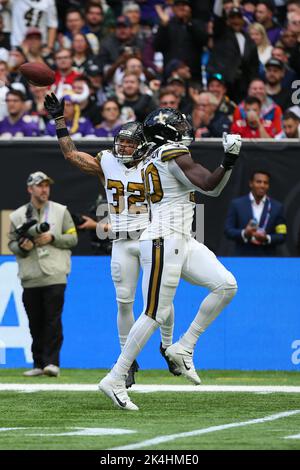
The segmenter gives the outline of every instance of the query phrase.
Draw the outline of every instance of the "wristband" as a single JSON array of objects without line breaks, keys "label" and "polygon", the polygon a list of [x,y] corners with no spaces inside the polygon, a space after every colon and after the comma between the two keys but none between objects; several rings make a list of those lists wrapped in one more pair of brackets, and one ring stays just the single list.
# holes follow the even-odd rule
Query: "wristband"
[{"label": "wristband", "polygon": [[69,132],[67,128],[66,127],[64,128],[56,129],[56,133],[58,138],[66,137],[69,136]]}]

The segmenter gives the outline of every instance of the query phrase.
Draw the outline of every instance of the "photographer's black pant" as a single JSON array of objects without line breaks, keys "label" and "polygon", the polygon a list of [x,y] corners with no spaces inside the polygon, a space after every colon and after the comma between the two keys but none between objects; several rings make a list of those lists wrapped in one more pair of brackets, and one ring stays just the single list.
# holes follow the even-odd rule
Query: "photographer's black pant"
[{"label": "photographer's black pant", "polygon": [[50,364],[59,366],[59,355],[63,340],[62,323],[61,319],[64,302],[65,284],[58,284],[44,287],[30,288],[25,288],[23,292],[23,302],[29,321],[29,326],[32,339],[32,351],[34,363],[34,367],[39,368],[43,368]]}]

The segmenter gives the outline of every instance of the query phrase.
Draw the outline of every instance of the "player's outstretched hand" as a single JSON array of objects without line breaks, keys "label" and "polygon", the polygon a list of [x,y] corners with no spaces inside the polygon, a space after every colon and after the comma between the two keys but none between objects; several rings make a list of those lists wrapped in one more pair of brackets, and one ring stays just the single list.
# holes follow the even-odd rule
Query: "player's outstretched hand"
[{"label": "player's outstretched hand", "polygon": [[61,100],[61,102],[59,101],[54,93],[50,94],[52,95],[46,95],[44,102],[44,107],[53,118],[56,119],[64,116],[64,99]]},{"label": "player's outstretched hand", "polygon": [[225,153],[231,153],[229,154],[239,155],[242,143],[241,135],[237,134],[229,134],[225,132],[223,134],[223,145]]},{"label": "player's outstretched hand", "polygon": [[227,171],[227,170],[231,170],[235,164],[237,159],[238,159],[242,143],[241,135],[237,134],[227,134],[225,131],[223,134],[223,144],[225,155],[222,164],[223,168]]}]

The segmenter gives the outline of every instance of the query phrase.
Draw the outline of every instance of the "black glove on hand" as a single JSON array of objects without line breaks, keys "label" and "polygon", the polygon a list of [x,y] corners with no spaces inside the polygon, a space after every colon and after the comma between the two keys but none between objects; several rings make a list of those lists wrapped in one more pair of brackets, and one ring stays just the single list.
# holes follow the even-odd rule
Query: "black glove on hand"
[{"label": "black glove on hand", "polygon": [[61,101],[59,101],[54,93],[50,94],[52,95],[46,95],[44,102],[44,107],[53,118],[56,119],[63,117],[64,117],[64,97]]}]

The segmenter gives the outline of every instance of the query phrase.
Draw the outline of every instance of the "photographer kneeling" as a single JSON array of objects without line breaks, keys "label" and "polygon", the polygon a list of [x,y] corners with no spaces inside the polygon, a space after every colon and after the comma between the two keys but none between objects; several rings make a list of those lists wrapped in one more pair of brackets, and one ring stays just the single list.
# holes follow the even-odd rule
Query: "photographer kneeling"
[{"label": "photographer kneeling", "polygon": [[23,288],[23,303],[29,319],[29,325],[32,338],[32,349],[34,364],[34,368],[24,373],[25,377],[36,376],[44,374],[51,376],[59,376],[59,355],[63,340],[61,316],[63,308],[65,288],[70,267],[71,248],[77,244],[77,235],[74,223],[69,212],[65,206],[49,200],[50,186],[54,181],[44,173],[39,171],[30,175],[27,180],[27,188],[30,195],[30,202],[14,211],[10,216],[11,224],[9,236],[9,248],[16,256],[19,269],[19,275]]}]

